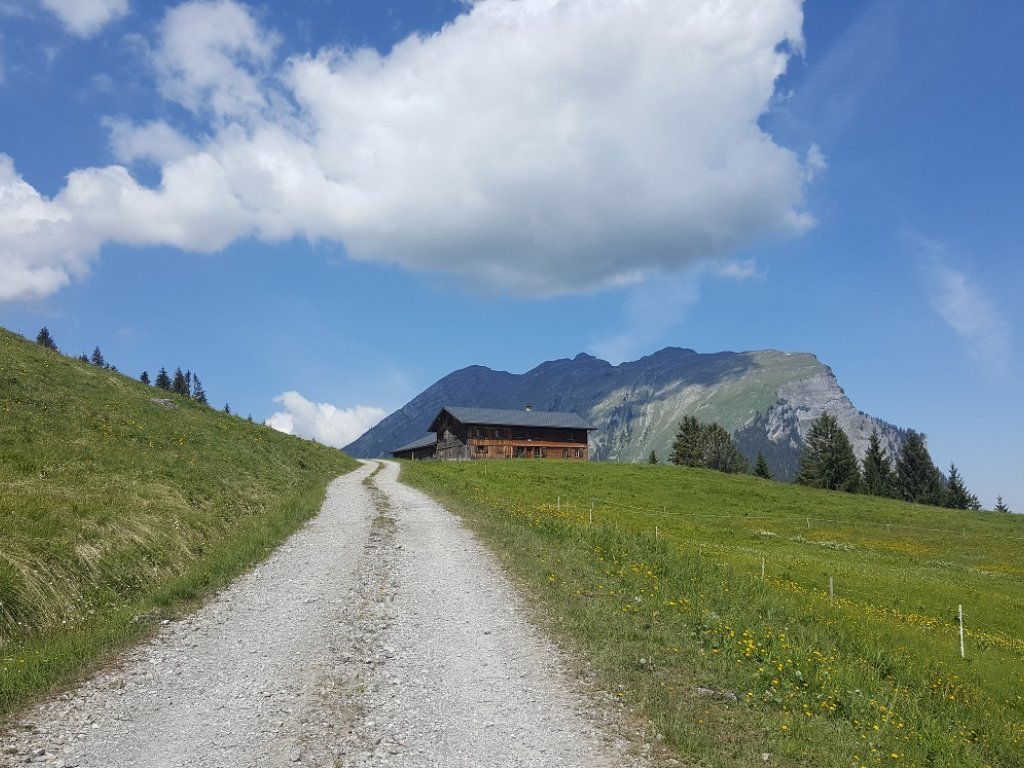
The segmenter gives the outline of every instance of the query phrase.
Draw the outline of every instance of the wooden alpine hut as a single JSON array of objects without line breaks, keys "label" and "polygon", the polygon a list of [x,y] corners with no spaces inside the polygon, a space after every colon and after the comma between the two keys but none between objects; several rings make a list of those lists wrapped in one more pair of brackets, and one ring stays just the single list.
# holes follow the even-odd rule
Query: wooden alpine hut
[{"label": "wooden alpine hut", "polygon": [[588,433],[595,428],[575,413],[533,411],[528,405],[524,410],[508,410],[455,406],[444,406],[429,426],[429,431],[435,434],[434,458],[446,460],[509,459],[514,458],[588,460]]}]

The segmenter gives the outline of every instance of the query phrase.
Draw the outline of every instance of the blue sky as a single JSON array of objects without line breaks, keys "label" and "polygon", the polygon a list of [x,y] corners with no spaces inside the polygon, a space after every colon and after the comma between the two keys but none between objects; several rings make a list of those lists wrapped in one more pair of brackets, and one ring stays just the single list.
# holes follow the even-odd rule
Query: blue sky
[{"label": "blue sky", "polygon": [[927,433],[934,461],[945,470],[952,461],[988,507],[999,493],[1016,511],[1024,511],[1021,447],[1022,236],[1024,5],[1018,2],[758,0],[573,0],[197,2],[163,3],[128,0],[0,0],[0,324],[32,337],[45,324],[68,354],[97,347],[126,374],[180,366],[197,372],[214,404],[342,444],[451,370],[475,363],[515,372],[583,351],[620,363],[674,344],[704,352],[769,348],[812,352],[831,366],[856,406],[876,416]]}]

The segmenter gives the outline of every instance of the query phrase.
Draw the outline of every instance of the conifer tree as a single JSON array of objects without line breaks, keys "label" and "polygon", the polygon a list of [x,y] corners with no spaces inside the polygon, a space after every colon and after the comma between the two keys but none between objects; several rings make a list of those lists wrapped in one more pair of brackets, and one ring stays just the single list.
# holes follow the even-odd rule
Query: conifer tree
[{"label": "conifer tree", "polygon": [[994,511],[1002,513],[1010,513],[1011,511],[1009,507],[1005,504],[1001,495],[997,497],[997,502]]},{"label": "conifer tree", "polygon": [[749,470],[746,461],[729,433],[720,425],[715,423],[704,426],[704,433],[705,459],[704,464],[707,468],[729,473],[745,473]]},{"label": "conifer tree", "polygon": [[717,423],[703,424],[691,415],[687,415],[681,421],[673,446],[673,451],[669,461],[677,465],[708,468],[731,473],[748,471],[746,462],[729,433]]},{"label": "conifer tree", "polygon": [[161,367],[155,380],[156,387],[170,392],[172,388],[172,382],[165,368]]},{"label": "conifer tree", "polygon": [[805,444],[801,457],[801,466],[795,480],[797,484],[826,489],[844,491],[854,493],[859,490],[861,481],[859,465],[848,437],[834,416],[825,412],[812,422],[805,439]]},{"label": "conifer tree", "polygon": [[896,463],[895,482],[897,496],[909,502],[942,506],[944,501],[945,490],[941,474],[934,464],[927,449],[923,434],[910,430],[903,444],[901,454]]},{"label": "conifer tree", "polygon": [[770,480],[774,479],[773,473],[771,471],[764,456],[762,451],[758,451],[753,473],[755,476]]},{"label": "conifer tree", "polygon": [[882,447],[877,430],[873,430],[869,440],[869,446],[865,454],[862,464],[863,469],[862,476],[863,483],[862,489],[865,494],[876,496],[891,496],[893,492],[893,472],[890,459]]},{"label": "conifer tree", "polygon": [[648,456],[647,463],[650,464],[658,464],[658,457],[655,450],[653,448]]},{"label": "conifer tree", "polygon": [[225,403],[225,404],[223,408],[223,412],[228,415],[231,415],[232,412],[228,403]]},{"label": "conifer tree", "polygon": [[676,465],[693,467],[702,466],[703,456],[703,450],[702,443],[703,431],[701,423],[692,415],[685,415],[680,423],[674,442],[670,461]]},{"label": "conifer tree", "polygon": [[198,403],[204,405],[208,405],[207,396],[199,378],[197,375],[193,375],[192,378],[193,385],[192,392],[192,398]]},{"label": "conifer tree", "polygon": [[190,387],[189,382],[182,370],[178,367],[175,372],[171,385],[171,390],[176,393],[190,398]]},{"label": "conifer tree", "polygon": [[965,510],[971,508],[972,496],[964,483],[962,478],[955,464],[951,464],[946,486],[945,499],[945,506],[949,508]]},{"label": "conifer tree", "polygon": [[78,358],[81,362],[87,363],[91,362],[88,356],[84,353],[82,353]]},{"label": "conifer tree", "polygon": [[144,370],[140,376],[140,380],[143,384],[150,385],[151,381],[149,376],[148,371]]},{"label": "conifer tree", "polygon": [[100,368],[106,368],[107,366],[106,362],[99,347],[96,346],[91,356],[89,361],[93,365]]},{"label": "conifer tree", "polygon": [[44,326],[39,332],[36,339],[36,343],[45,348],[52,350],[57,351],[57,346],[47,327]]}]

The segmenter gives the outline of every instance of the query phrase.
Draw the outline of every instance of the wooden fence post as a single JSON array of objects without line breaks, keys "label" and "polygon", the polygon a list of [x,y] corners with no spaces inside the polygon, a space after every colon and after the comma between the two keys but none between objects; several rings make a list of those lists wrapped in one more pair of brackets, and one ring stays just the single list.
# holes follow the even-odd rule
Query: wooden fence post
[{"label": "wooden fence post", "polygon": [[958,609],[959,619],[959,636],[961,659],[965,658],[964,635],[964,630],[963,611],[962,604],[960,604]]}]

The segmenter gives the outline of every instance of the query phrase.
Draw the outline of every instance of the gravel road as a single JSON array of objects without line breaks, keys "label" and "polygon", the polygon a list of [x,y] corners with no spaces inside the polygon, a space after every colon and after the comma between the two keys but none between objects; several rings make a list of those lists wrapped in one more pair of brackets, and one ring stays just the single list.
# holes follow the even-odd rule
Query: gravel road
[{"label": "gravel road", "polygon": [[620,736],[614,708],[584,691],[565,671],[556,650],[527,622],[525,609],[498,565],[454,517],[422,494],[397,483],[398,465],[370,463],[332,483],[320,514],[263,563],[193,615],[163,627],[153,640],[127,655],[117,667],[27,713],[11,732],[0,735],[0,766],[32,762],[83,768],[354,766],[446,767],[643,766],[647,761]]}]

